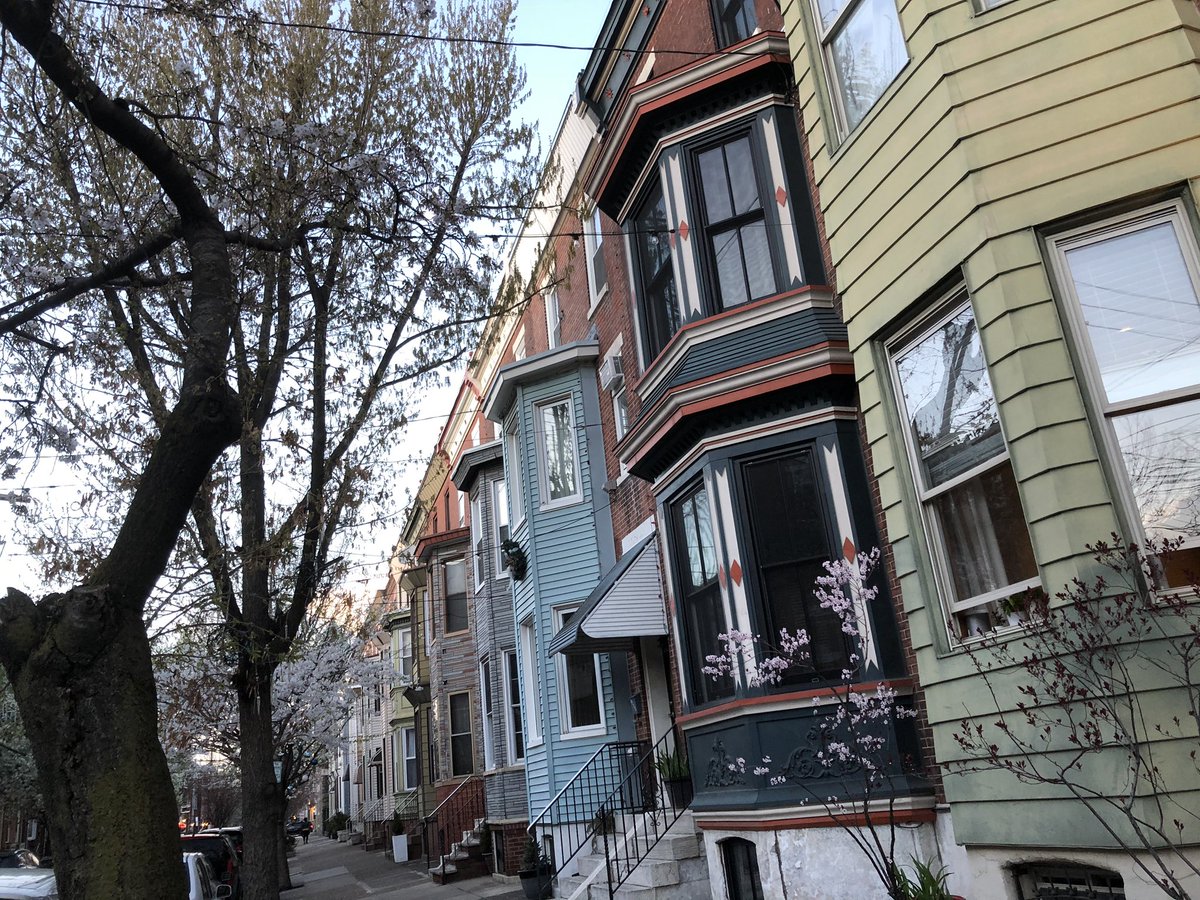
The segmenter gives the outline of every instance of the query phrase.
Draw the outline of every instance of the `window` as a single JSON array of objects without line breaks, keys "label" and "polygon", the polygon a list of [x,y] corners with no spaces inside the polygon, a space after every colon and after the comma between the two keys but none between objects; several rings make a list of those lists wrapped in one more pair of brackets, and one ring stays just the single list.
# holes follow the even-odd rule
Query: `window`
[{"label": "window", "polygon": [[757,862],[757,850],[755,844],[747,840],[739,838],[729,838],[719,842],[729,900],[763,900],[763,892]]},{"label": "window", "polygon": [[835,107],[842,127],[847,132],[854,129],[895,78],[908,59],[897,11],[896,0],[812,0],[819,39],[822,46]]},{"label": "window", "polygon": [[509,765],[520,763],[525,758],[524,734],[520,696],[520,676],[517,655],[514,651],[507,651],[503,654],[505,670],[504,696],[505,710],[506,743],[508,754]]},{"label": "window", "polygon": [[477,592],[481,590],[486,580],[486,570],[487,548],[485,542],[485,537],[483,503],[483,489],[481,485],[476,494],[471,500],[471,515],[470,520],[474,589]]},{"label": "window", "polygon": [[755,173],[755,158],[749,134],[743,134],[719,145],[702,150],[695,155],[705,226],[705,245],[720,308],[728,308],[775,293],[776,287],[764,208]]},{"label": "window", "polygon": [[608,288],[607,274],[603,251],[604,235],[601,213],[598,207],[593,206],[588,221],[584,226],[584,240],[587,262],[591,306],[596,306]]},{"label": "window", "polygon": [[525,520],[525,505],[523,480],[524,470],[524,456],[519,432],[514,425],[514,429],[505,433],[506,464],[505,478],[512,486],[509,509],[513,521],[518,524]]},{"label": "window", "polygon": [[1068,900],[1072,898],[1092,898],[1096,900],[1126,900],[1122,877],[1116,873],[1088,866],[1073,866],[1056,864],[1022,866],[1015,870],[1020,900]]},{"label": "window", "polygon": [[524,325],[520,325],[516,331],[513,342],[513,354],[514,360],[521,360],[525,358],[527,354],[526,343],[526,334]]},{"label": "window", "polygon": [[1005,3],[1009,2],[1009,0],[980,0],[980,6],[982,10],[986,10],[997,7]]},{"label": "window", "polygon": [[519,635],[524,693],[525,721],[529,745],[541,744],[541,696],[539,690],[539,685],[535,635],[533,618],[520,622]]},{"label": "window", "polygon": [[[602,733],[605,729],[600,693],[601,670],[598,655],[573,653],[558,654],[558,678],[561,730],[564,735],[584,733]],[[577,607],[555,609],[555,632],[560,631]]]},{"label": "window", "polygon": [[413,673],[413,637],[410,624],[406,623],[397,634],[397,670],[402,680],[410,683]]},{"label": "window", "polygon": [[623,384],[620,389],[612,395],[613,410],[616,439],[620,441],[628,431],[628,409],[625,388]]},{"label": "window", "polygon": [[415,789],[419,786],[420,778],[420,769],[417,748],[416,730],[412,727],[402,727],[401,732],[401,739],[403,759],[403,790],[410,791]]},{"label": "window", "polygon": [[1057,238],[1053,243],[1057,268],[1070,302],[1069,312],[1107,429],[1105,440],[1123,467],[1129,491],[1129,503],[1148,538],[1182,540],[1182,551],[1163,558],[1162,587],[1185,584],[1185,570],[1200,571],[1200,294],[1200,265],[1195,244],[1180,204],[1171,203],[1126,218],[1110,221]]},{"label": "window", "polygon": [[468,692],[449,694],[449,713],[451,764],[451,777],[471,775],[474,770],[470,696]]},{"label": "window", "polygon": [[717,578],[717,563],[708,496],[701,484],[671,505],[671,522],[676,573],[684,632],[686,667],[694,703],[703,703],[732,693],[732,679],[727,676],[715,680],[702,672],[707,656],[720,653],[718,635],[728,630]]},{"label": "window", "polygon": [[1000,422],[981,343],[969,300],[959,291],[955,309],[893,349],[893,374],[905,428],[905,439],[956,635],[963,637],[989,630],[1002,620],[998,603],[1040,583],[1027,527]]},{"label": "window", "polygon": [[535,407],[535,417],[538,438],[541,503],[542,507],[566,504],[580,499],[580,478],[577,464],[575,431],[570,397]]},{"label": "window", "polygon": [[484,769],[489,770],[495,768],[495,763],[493,741],[493,703],[492,694],[493,688],[491,659],[483,659],[480,665],[480,680],[484,757]]},{"label": "window", "polygon": [[671,255],[670,230],[661,186],[656,184],[642,203],[632,222],[632,236],[640,286],[639,297],[648,358],[657,356],[680,327],[681,319]]},{"label": "window", "polygon": [[509,509],[506,483],[502,480],[498,480],[492,483],[493,536],[493,547],[496,563],[496,570],[497,576],[502,577],[507,575],[507,571],[503,565],[500,549],[503,543],[510,538],[509,519]]},{"label": "window", "polygon": [[834,557],[816,463],[809,448],[783,456],[749,462],[741,467],[746,493],[746,507],[762,602],[769,635],[775,638],[784,627],[790,632],[806,629],[810,638],[808,670],[794,665],[783,677],[784,685],[809,680],[815,674],[837,680],[850,663],[841,620],[835,611],[821,608],[813,593],[817,578],[826,574],[822,563]]},{"label": "window", "polygon": [[443,563],[443,573],[445,589],[445,633],[464,632],[469,626],[466,586],[466,568],[464,559],[460,558]]},{"label": "window", "polygon": [[757,29],[757,23],[753,0],[714,0],[714,14],[716,19],[718,40],[722,46],[728,46],[751,36]]},{"label": "window", "polygon": [[545,308],[548,348],[553,349],[561,344],[561,334],[562,318],[556,288],[547,288],[543,293]]}]

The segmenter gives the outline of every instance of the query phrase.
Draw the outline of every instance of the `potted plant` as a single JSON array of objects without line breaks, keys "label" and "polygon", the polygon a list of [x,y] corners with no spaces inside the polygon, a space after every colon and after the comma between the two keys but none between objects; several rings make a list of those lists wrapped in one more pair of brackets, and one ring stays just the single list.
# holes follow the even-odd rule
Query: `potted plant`
[{"label": "potted plant", "polygon": [[398,812],[393,815],[390,828],[393,858],[394,862],[400,863],[409,861],[409,852],[407,828],[407,821]]},{"label": "potted plant", "polygon": [[525,552],[517,542],[507,538],[500,545],[502,563],[510,572],[515,581],[521,581],[525,577],[527,569],[527,560]]},{"label": "potted plant", "polygon": [[692,800],[692,787],[689,762],[679,749],[665,753],[657,758],[655,765],[672,805],[678,808],[685,808]]},{"label": "potted plant", "polygon": [[518,871],[524,893],[527,900],[541,900],[549,897],[553,875],[553,870],[549,861],[543,853],[532,833],[527,839],[520,869]]}]

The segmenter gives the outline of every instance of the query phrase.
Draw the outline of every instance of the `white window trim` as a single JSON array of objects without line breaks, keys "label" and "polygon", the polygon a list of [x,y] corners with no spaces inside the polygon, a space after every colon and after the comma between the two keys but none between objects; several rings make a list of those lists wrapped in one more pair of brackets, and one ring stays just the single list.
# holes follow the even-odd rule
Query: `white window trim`
[{"label": "white window trim", "polygon": [[[492,695],[494,687],[494,672],[491,665],[491,657],[485,657],[480,662],[479,671],[481,724],[484,755],[484,771],[493,771],[496,767],[496,761],[493,743],[494,737],[493,721],[491,717],[494,713],[494,704]],[[485,670],[491,677],[485,677]]]},{"label": "white window trim", "polygon": [[[1117,475],[1113,488],[1125,526],[1143,542],[1146,537],[1142,517],[1112,421],[1115,417],[1144,409],[1157,408],[1200,399],[1200,385],[1147,394],[1130,400],[1112,402],[1108,398],[1081,305],[1066,258],[1069,250],[1115,237],[1136,233],[1157,224],[1170,224],[1195,291],[1200,297],[1200,251],[1185,208],[1180,200],[1172,200],[1057,234],[1047,240],[1055,284],[1062,293],[1065,317],[1071,341],[1081,365],[1084,384],[1096,419],[1099,448],[1109,464],[1109,470]],[[1200,537],[1183,542],[1184,549],[1200,546]]]},{"label": "white window trim", "polygon": [[542,710],[540,689],[537,674],[537,658],[536,631],[534,619],[530,617],[520,623],[518,631],[519,640],[521,681],[523,692],[523,709],[525,716],[525,735],[527,752],[529,747],[540,746],[543,742],[541,716]]},{"label": "white window trim", "polygon": [[[504,566],[502,557],[500,529],[502,524],[500,520],[500,513],[503,512],[508,522],[510,540],[512,535],[511,517],[509,507],[507,484],[504,480],[496,480],[491,483],[492,522],[491,535],[495,564],[494,569],[496,578],[509,578],[509,572]],[[504,498],[499,497],[502,490],[505,494]]]},{"label": "white window trim", "polygon": [[[855,125],[851,127],[839,86],[841,75],[833,58],[833,41],[855,11],[865,0],[849,0],[827,27],[823,27],[818,0],[809,0],[809,8],[812,18],[818,50],[825,74],[826,92],[833,111],[837,132],[840,137],[846,138],[861,126],[895,83],[908,63],[901,67],[893,78]],[[907,40],[901,28],[901,39],[904,43],[907,55]],[[899,8],[897,3],[897,26],[900,27]],[[911,63],[911,54],[907,62]]]},{"label": "white window trim", "polygon": [[512,696],[511,683],[509,675],[510,658],[515,665],[519,682],[522,674],[519,657],[516,650],[508,650],[501,654],[503,669],[503,687],[506,757],[510,765],[522,764],[526,758],[524,754],[518,756],[515,752],[515,725],[514,706],[518,715],[523,715],[523,707],[519,706],[520,698]]},{"label": "white window trim", "polygon": [[556,287],[548,286],[543,290],[543,299],[545,311],[547,339],[547,348],[552,349],[562,344],[561,330],[562,314]]},{"label": "white window trim", "polygon": [[[583,501],[583,491],[579,444],[576,431],[574,396],[569,394],[536,404],[533,409],[537,450],[537,463],[540,509],[546,511],[573,505]],[[571,438],[575,490],[573,494],[552,500],[548,499],[549,495],[549,471],[545,433],[542,427],[542,411],[565,403],[569,413],[568,427]]]},{"label": "white window trim", "polygon": [[475,497],[471,498],[470,533],[472,564],[472,572],[474,583],[474,593],[480,592],[487,580],[486,554],[481,551],[484,518],[483,509],[483,492],[478,490]]},{"label": "white window trim", "polygon": [[[400,730],[402,773],[403,790],[410,792],[416,790],[419,786],[420,773],[419,756],[414,726],[403,726]],[[410,784],[408,777],[408,763],[410,759],[418,763],[417,767],[418,784]],[[412,735],[412,742],[413,756],[409,757],[407,753],[408,749],[407,736]]]},{"label": "white window trim", "polygon": [[[890,380],[900,414],[899,427],[911,474],[911,482],[915,490],[921,523],[927,536],[946,632],[954,647],[973,640],[973,635],[960,635],[954,621],[955,615],[982,608],[994,601],[1042,585],[1039,565],[1039,577],[1030,578],[962,600],[953,600],[951,568],[945,549],[945,539],[935,517],[931,512],[931,504],[937,497],[980,474],[1005,463],[1011,464],[1007,437],[1002,418],[997,416],[1003,443],[1003,451],[942,484],[931,488],[925,487],[920,458],[907,423],[907,410],[899,386],[901,382],[897,364],[904,351],[918,345],[969,306],[974,317],[975,311],[965,285],[959,283],[930,306],[933,311],[916,326],[889,342],[886,347]],[[1029,519],[1023,518],[1027,528]]]},{"label": "white window trim", "polygon": [[609,292],[610,275],[605,279],[605,283],[598,292],[595,287],[595,278],[593,260],[596,253],[603,252],[604,235],[599,207],[592,203],[587,221],[583,226],[586,264],[590,303],[588,312],[589,318]]},{"label": "white window trim", "polygon": [[[567,672],[565,655],[558,654],[556,662],[556,672],[560,736],[564,739],[579,739],[604,735],[608,733],[607,711],[605,702],[600,658],[600,654],[592,654],[598,706],[600,721],[597,725],[575,727],[570,721],[570,708],[567,696]],[[553,608],[553,613],[556,633],[561,630],[568,618],[579,608],[579,604]]]},{"label": "white window trim", "polygon": [[[473,723],[474,707],[470,689],[447,694],[447,748],[449,768],[452,777],[466,777],[476,772],[474,722]],[[471,766],[468,772],[455,772],[454,765],[454,738],[463,736],[464,734],[469,736],[471,741]],[[467,697],[468,719],[469,728],[467,732],[454,732],[453,727],[452,700],[460,696]]]},{"label": "white window trim", "polygon": [[507,457],[506,479],[510,481],[508,494],[510,529],[510,534],[526,519],[524,486],[525,476],[524,467],[525,463],[520,430],[514,425],[513,430],[505,432],[505,446]]}]

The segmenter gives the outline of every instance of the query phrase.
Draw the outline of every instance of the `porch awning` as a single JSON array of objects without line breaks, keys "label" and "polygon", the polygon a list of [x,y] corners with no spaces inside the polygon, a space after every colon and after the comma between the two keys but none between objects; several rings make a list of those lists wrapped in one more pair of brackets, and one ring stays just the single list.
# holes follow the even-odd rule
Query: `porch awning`
[{"label": "porch awning", "polygon": [[634,640],[641,637],[667,634],[667,623],[658,562],[656,535],[651,534],[622,556],[555,636],[549,646],[549,653],[596,653],[623,652],[630,649]]}]

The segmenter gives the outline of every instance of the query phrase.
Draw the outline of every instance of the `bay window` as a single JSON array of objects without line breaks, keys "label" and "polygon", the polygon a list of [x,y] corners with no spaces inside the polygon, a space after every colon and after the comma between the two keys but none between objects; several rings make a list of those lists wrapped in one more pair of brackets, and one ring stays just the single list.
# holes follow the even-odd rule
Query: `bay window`
[{"label": "bay window", "polygon": [[972,308],[965,292],[959,291],[954,310],[890,348],[894,382],[904,424],[904,435],[947,606],[957,637],[968,637],[991,629],[1001,620],[1001,603],[1041,584]]},{"label": "bay window", "polygon": [[495,768],[494,739],[494,720],[492,667],[491,660],[484,658],[480,664],[480,671],[481,715],[484,756],[484,768],[486,772]]},{"label": "bay window", "polygon": [[681,315],[671,254],[671,230],[668,222],[665,202],[661,186],[656,183],[643,201],[632,221],[632,237],[639,284],[639,302],[649,359],[657,356],[681,326]]},{"label": "bay window", "polygon": [[443,580],[445,592],[445,630],[446,634],[465,631],[469,628],[469,616],[466,586],[466,567],[464,558],[446,561],[443,565]]},{"label": "bay window", "polygon": [[757,22],[754,0],[713,0],[713,10],[717,29],[718,43],[723,47],[734,44],[754,34],[757,29]]},{"label": "bay window", "polygon": [[520,676],[517,655],[514,651],[505,651],[504,656],[504,670],[505,674],[504,689],[506,740],[508,754],[508,761],[510,765],[522,762],[525,756],[524,733],[520,695]]},{"label": "bay window", "polygon": [[580,475],[576,450],[576,438],[571,398],[568,397],[535,407],[535,420],[537,424],[541,502],[542,507],[564,505],[581,499]]},{"label": "bay window", "polygon": [[483,492],[481,488],[471,500],[470,531],[471,537],[474,589],[477,592],[481,590],[487,578],[487,569],[486,565],[487,551],[485,540]]},{"label": "bay window", "polygon": [[542,720],[540,682],[538,675],[538,665],[534,619],[530,617],[519,624],[519,646],[524,694],[525,728],[530,746],[542,743]]},{"label": "bay window", "polygon": [[819,39],[824,57],[835,108],[842,127],[847,133],[856,127],[906,64],[908,56],[898,17],[896,0],[811,0]]},{"label": "bay window", "polygon": [[504,566],[501,550],[502,544],[510,538],[507,486],[503,480],[499,480],[492,483],[492,498],[493,526],[492,533],[493,549],[496,561],[495,568],[498,577],[504,577],[508,574]]},{"label": "bay window", "polygon": [[1060,283],[1068,300],[1068,313],[1106,432],[1101,443],[1108,445],[1125,477],[1124,491],[1134,520],[1149,539],[1180,541],[1181,550],[1160,558],[1162,587],[1185,584],[1188,572],[1200,572],[1200,270],[1196,245],[1181,204],[1174,202],[1059,236],[1051,242]]}]

